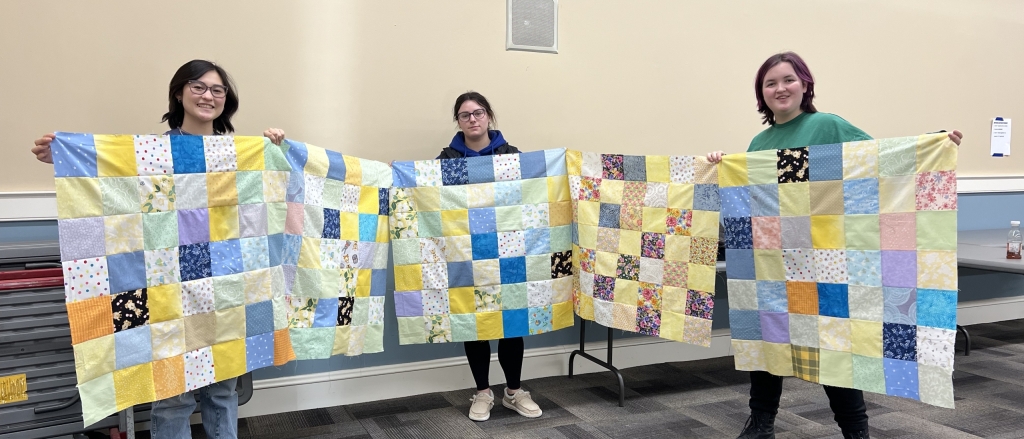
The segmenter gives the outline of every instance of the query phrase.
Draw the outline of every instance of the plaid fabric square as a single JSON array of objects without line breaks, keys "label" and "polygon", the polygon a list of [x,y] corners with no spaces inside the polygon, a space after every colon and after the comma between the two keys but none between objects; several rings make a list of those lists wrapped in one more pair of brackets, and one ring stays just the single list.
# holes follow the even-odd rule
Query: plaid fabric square
[{"label": "plaid fabric square", "polygon": [[[955,166],[957,149],[943,133],[915,137],[860,141],[777,151],[778,184],[734,185],[721,189],[730,291],[756,281],[756,304],[747,290],[733,292],[737,317],[760,320],[757,332],[752,323],[732,330],[737,369],[796,375],[805,380],[908,398],[943,407],[953,407],[951,369],[947,353],[955,339],[956,275],[955,252],[956,179]],[[743,182],[764,179],[741,166],[724,166],[719,170],[722,181]],[[929,374],[928,392],[918,387],[918,372]],[[746,226],[745,196],[750,198],[750,231]],[[748,233],[753,245],[753,269],[749,267]],[[736,163],[746,162],[744,157],[731,156]]]}]

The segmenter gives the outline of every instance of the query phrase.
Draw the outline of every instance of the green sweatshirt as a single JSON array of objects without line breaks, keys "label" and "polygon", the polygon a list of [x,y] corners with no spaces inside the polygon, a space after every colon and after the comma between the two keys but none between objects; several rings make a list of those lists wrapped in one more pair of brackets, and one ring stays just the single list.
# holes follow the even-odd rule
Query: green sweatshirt
[{"label": "green sweatshirt", "polygon": [[747,152],[778,149],[788,149],[814,145],[830,144],[873,139],[868,134],[848,122],[839,116],[829,113],[818,112],[814,113],[803,113],[792,120],[782,124],[777,124],[766,129],[753,138],[748,148]]}]

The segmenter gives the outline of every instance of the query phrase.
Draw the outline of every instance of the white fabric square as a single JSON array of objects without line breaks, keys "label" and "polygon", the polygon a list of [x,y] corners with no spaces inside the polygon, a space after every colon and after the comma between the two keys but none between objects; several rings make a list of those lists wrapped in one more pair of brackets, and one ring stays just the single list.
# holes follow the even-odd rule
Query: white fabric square
[{"label": "white fabric square", "polygon": [[215,377],[212,351],[212,347],[205,347],[184,354],[184,363],[186,391],[190,391],[204,387],[215,382]]},{"label": "white fabric square", "polygon": [[422,265],[422,280],[424,289],[448,289],[448,280],[447,263],[427,263]]},{"label": "white fabric square", "polygon": [[949,370],[953,369],[954,361],[954,346],[956,334],[954,330],[922,326],[917,326],[917,355],[918,363],[941,367]]},{"label": "white fabric square", "polygon": [[173,165],[169,135],[135,135],[133,139],[134,143],[136,163],[138,175],[168,175],[173,174]]},{"label": "white fabric square", "polygon": [[639,281],[651,283],[662,284],[664,275],[664,260],[658,259],[640,257],[640,266]]},{"label": "white fabric square", "polygon": [[526,256],[525,241],[525,235],[523,231],[514,231],[510,232],[498,232],[498,249],[500,258],[508,258],[513,257]]},{"label": "white fabric square", "polygon": [[448,293],[446,289],[425,289],[421,291],[421,298],[423,315],[434,315],[449,314],[450,312]]},{"label": "white fabric square", "polygon": [[536,229],[549,227],[549,204],[545,203],[539,204],[526,204],[522,205],[522,224],[524,229]]},{"label": "white fabric square", "polygon": [[594,274],[586,272],[580,271],[579,275],[580,289],[582,294],[592,297],[594,297]]},{"label": "white fabric square", "polygon": [[307,173],[303,175],[305,180],[304,185],[305,190],[304,195],[304,204],[316,206],[323,206],[324,187],[326,178]]},{"label": "white fabric square", "polygon": [[435,263],[446,262],[445,256],[446,246],[444,237],[431,237],[427,238],[420,238],[419,241],[421,257],[422,263]]},{"label": "white fabric square", "polygon": [[188,316],[215,311],[215,304],[212,278],[204,278],[196,280],[181,283],[182,305],[183,315]]},{"label": "white fabric square", "polygon": [[664,183],[648,182],[646,185],[646,191],[644,205],[646,207],[660,207],[667,208],[667,197],[668,183]]},{"label": "white fabric square", "polygon": [[208,200],[206,178],[206,174],[177,174],[173,176],[176,197],[175,206],[177,210],[199,209],[208,207]]},{"label": "white fabric square", "polygon": [[442,186],[441,160],[428,160],[416,161],[414,162],[415,177],[417,186]]},{"label": "white fabric square", "polygon": [[369,307],[368,311],[369,315],[368,320],[369,325],[384,325],[384,311],[385,297],[381,296],[374,296],[369,298]]},{"label": "white fabric square", "polygon": [[695,183],[695,157],[691,156],[670,156],[670,179],[672,183]]},{"label": "white fabric square", "polygon": [[610,327],[614,327],[613,314],[614,303],[598,299],[593,299],[594,313],[594,321],[603,326]]},{"label": "white fabric square", "polygon": [[807,281],[811,282],[815,281],[815,272],[813,250],[807,249],[783,249],[783,258],[786,270],[786,281]]},{"label": "white fabric square", "polygon": [[848,283],[848,277],[846,253],[845,250],[827,249],[814,249],[815,280],[820,283],[828,283],[843,284]]},{"label": "white fabric square", "polygon": [[552,304],[552,297],[554,293],[552,281],[547,281],[527,282],[528,307],[532,308],[545,307]]},{"label": "white fabric square", "polygon": [[181,318],[168,321],[149,324],[151,334],[153,359],[154,361],[172,357],[183,354],[185,349],[184,332],[184,322]]},{"label": "white fabric square", "polygon": [[179,258],[179,252],[177,248],[169,248],[150,251],[145,251],[144,255],[145,259],[147,284],[150,287],[177,283],[180,281]]},{"label": "white fabric square", "polygon": [[207,172],[230,172],[237,171],[237,158],[233,136],[203,136]]},{"label": "white fabric square", "polygon": [[62,262],[63,268],[66,302],[69,303],[97,297],[110,295],[109,279],[106,257],[79,259]]},{"label": "white fabric square", "polygon": [[361,190],[360,186],[345,184],[343,190],[341,202],[341,211],[346,212],[357,213],[360,194]]},{"label": "white fabric square", "polygon": [[582,160],[581,173],[583,177],[599,178],[603,176],[601,155],[594,152],[582,152]]},{"label": "white fabric square", "polygon": [[495,181],[506,181],[521,180],[521,170],[519,154],[503,154],[493,156],[493,164]]}]

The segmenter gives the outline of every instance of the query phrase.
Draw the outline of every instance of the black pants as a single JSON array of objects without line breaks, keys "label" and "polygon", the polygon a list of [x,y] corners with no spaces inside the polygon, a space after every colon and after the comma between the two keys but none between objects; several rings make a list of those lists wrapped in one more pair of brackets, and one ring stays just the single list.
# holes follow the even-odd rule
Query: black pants
[{"label": "black pants", "polygon": [[[501,339],[498,342],[498,359],[506,378],[506,383],[509,388],[519,389],[524,353],[524,342],[522,337]],[[484,390],[490,387],[488,380],[491,349],[489,341],[464,342],[466,355],[478,390]]]},{"label": "black pants", "polygon": [[[862,390],[835,387],[823,385],[825,392],[829,399],[831,408],[834,414],[834,419],[843,431],[856,431],[868,429],[868,418]],[[772,414],[777,414],[782,392],[783,378],[763,371],[755,371],[750,373],[751,383],[749,407],[753,411],[766,412]]]}]

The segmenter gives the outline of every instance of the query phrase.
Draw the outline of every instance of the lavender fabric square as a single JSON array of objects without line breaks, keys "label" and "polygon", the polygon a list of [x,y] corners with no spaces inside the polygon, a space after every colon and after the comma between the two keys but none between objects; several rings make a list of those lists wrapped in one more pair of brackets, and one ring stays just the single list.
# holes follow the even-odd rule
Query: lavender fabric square
[{"label": "lavender fabric square", "polygon": [[178,227],[179,245],[185,245],[208,242],[210,241],[209,218],[207,209],[195,209],[193,210],[181,210],[177,211],[178,217]]},{"label": "lavender fabric square", "polygon": [[414,291],[410,292],[396,292],[394,295],[396,315],[399,317],[404,317],[419,316],[423,315],[421,293],[418,291]]},{"label": "lavender fabric square", "polygon": [[916,287],[917,277],[917,256],[915,251],[882,251],[882,280],[883,286],[894,287],[903,287],[912,288]]},{"label": "lavender fabric square", "polygon": [[776,312],[760,311],[761,334],[764,341],[776,343],[790,343],[789,324],[789,316],[788,312]]},{"label": "lavender fabric square", "polygon": [[60,220],[58,224],[59,237],[60,241],[61,259],[65,261],[95,257],[104,256],[106,252],[104,239],[105,233],[103,217]]},{"label": "lavender fabric square", "polygon": [[883,287],[883,316],[884,322],[911,325],[917,325],[917,298],[916,289],[912,288]]}]

